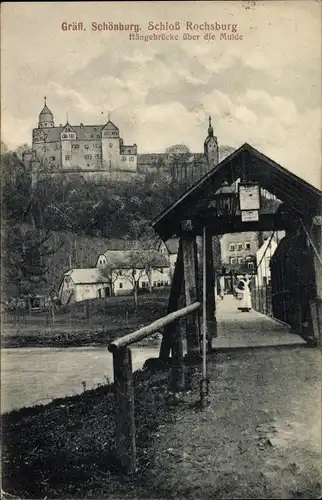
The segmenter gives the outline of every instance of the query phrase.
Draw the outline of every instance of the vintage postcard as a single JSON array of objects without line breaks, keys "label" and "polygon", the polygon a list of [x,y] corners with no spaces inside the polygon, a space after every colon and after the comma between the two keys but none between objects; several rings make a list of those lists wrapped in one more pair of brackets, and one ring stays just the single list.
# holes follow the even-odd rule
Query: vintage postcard
[{"label": "vintage postcard", "polygon": [[2,480],[2,499],[133,498],[162,499],[321,498],[322,200],[321,131],[321,0],[217,1],[2,2],[1,12],[1,359]]}]

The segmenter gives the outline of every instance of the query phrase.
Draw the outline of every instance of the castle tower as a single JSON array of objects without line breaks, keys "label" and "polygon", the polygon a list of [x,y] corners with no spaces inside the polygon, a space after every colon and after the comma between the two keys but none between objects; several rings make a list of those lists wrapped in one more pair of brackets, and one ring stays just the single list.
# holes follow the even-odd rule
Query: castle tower
[{"label": "castle tower", "polygon": [[40,113],[39,116],[38,128],[50,128],[54,127],[54,120],[53,115],[51,111],[47,106],[46,101],[47,97],[44,97],[44,107]]},{"label": "castle tower", "polygon": [[119,130],[109,119],[108,121],[102,130],[102,154],[103,164],[106,170],[110,171],[115,170],[118,168],[120,160],[120,141]]},{"label": "castle tower", "polygon": [[76,141],[76,132],[68,122],[66,124],[61,132],[60,136],[61,142],[61,163],[62,167],[68,169],[72,168],[73,164],[72,151],[72,141]]},{"label": "castle tower", "polygon": [[211,122],[211,116],[209,116],[209,120],[208,135],[204,143],[204,153],[206,157],[207,163],[207,170],[209,171],[219,163],[219,153],[217,137],[214,134],[213,128]]}]

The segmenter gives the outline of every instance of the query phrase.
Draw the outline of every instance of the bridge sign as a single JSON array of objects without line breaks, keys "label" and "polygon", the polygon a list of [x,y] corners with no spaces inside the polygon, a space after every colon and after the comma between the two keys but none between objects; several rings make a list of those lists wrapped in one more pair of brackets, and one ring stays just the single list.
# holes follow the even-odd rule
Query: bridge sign
[{"label": "bridge sign", "polygon": [[259,215],[258,210],[249,210],[245,211],[242,211],[241,214],[241,218],[242,222],[249,222],[258,221],[259,219]]},{"label": "bridge sign", "polygon": [[[252,211],[260,209],[260,188],[258,184],[239,184],[238,189],[239,187],[239,199],[240,211],[246,211],[250,210]],[[258,219],[251,219],[253,220],[259,220]]]}]

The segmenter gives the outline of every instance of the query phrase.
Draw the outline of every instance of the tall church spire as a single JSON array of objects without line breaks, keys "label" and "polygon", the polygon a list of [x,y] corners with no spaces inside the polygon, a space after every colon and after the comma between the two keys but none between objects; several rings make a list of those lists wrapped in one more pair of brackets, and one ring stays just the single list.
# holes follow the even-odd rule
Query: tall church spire
[{"label": "tall church spire", "polygon": [[214,134],[213,129],[211,122],[211,115],[209,115],[209,122],[208,133],[208,137],[213,137]]},{"label": "tall church spire", "polygon": [[204,143],[204,153],[206,158],[207,168],[208,171],[218,164],[219,160],[219,151],[217,138],[214,133],[211,121],[211,116],[209,115],[208,135]]}]

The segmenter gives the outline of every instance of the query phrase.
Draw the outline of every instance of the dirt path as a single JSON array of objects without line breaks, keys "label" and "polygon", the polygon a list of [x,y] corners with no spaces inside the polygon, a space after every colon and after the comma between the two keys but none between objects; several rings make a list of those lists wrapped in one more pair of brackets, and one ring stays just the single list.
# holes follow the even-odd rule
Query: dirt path
[{"label": "dirt path", "polygon": [[194,405],[198,398],[196,387],[185,399],[177,413],[175,423],[163,426],[156,431],[154,450],[156,458],[151,471],[155,490],[159,498],[183,498],[225,499],[242,498],[319,498],[321,482],[321,355],[318,350],[301,347],[270,348],[215,354],[209,366],[209,374],[211,379],[210,404],[202,413]]}]

